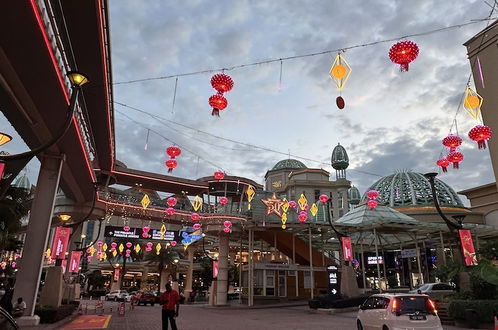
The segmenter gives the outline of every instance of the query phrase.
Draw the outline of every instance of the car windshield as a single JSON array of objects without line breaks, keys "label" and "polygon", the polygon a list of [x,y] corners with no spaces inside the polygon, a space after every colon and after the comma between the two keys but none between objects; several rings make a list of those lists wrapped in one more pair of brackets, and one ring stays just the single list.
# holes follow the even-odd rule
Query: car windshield
[{"label": "car windshield", "polygon": [[427,307],[427,297],[423,296],[406,296],[402,297],[396,297],[399,302],[399,312],[402,314],[419,312],[420,313],[426,313],[428,312]]},{"label": "car windshield", "polygon": [[429,284],[424,284],[417,289],[418,290],[425,291],[429,290],[430,286]]}]

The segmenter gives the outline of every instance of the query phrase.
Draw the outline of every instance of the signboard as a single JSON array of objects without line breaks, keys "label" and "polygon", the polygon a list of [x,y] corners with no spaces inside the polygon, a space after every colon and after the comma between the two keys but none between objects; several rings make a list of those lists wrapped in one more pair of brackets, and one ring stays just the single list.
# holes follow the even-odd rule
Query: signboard
[{"label": "signboard", "polygon": [[120,268],[115,268],[114,270],[114,274],[113,279],[115,282],[119,281],[120,273]]},{"label": "signboard", "polygon": [[219,263],[218,260],[213,260],[212,268],[213,270],[213,279],[216,279],[218,276],[219,267]]},{"label": "signboard", "polygon": [[269,263],[255,263],[254,266],[255,269],[277,270],[297,270],[297,265],[295,264],[287,264]]},{"label": "signboard", "polygon": [[461,242],[462,252],[464,260],[466,266],[473,266],[478,265],[478,264],[471,234],[470,230],[459,230],[460,242]]},{"label": "signboard", "polygon": [[5,167],[5,163],[1,163],[0,161],[0,181],[3,177],[3,175]]},{"label": "signboard", "polygon": [[334,265],[331,265],[327,267],[328,279],[328,294],[332,295],[333,297],[340,298],[340,275],[338,267]]},{"label": "signboard", "polygon": [[51,258],[54,259],[65,259],[65,254],[68,246],[69,238],[71,232],[71,228],[60,227],[56,227],[56,232],[55,230],[54,238],[51,251],[52,251]]},{"label": "signboard", "polygon": [[351,261],[353,260],[352,249],[352,245],[351,238],[349,237],[342,237],[341,239],[342,243],[343,255],[344,261]]},{"label": "signboard", "polygon": [[69,272],[74,273],[78,273],[79,271],[80,260],[82,255],[82,251],[72,251],[71,254],[69,265]]},{"label": "signboard", "polygon": [[401,258],[410,258],[417,257],[417,249],[405,249],[401,250]]},{"label": "signboard", "polygon": [[[143,228],[132,228],[128,231],[124,231],[123,227],[115,226],[105,226],[105,232],[104,236],[107,237],[121,238],[132,239],[144,239],[143,234]],[[179,239],[179,235],[178,231],[166,231],[162,240],[167,241],[175,241]],[[147,239],[154,240],[161,240],[161,233],[159,229],[151,229],[149,232],[149,238]]]},{"label": "signboard", "polygon": [[65,259],[63,259],[61,263],[61,268],[62,266],[63,273],[65,273],[67,268],[67,260]]},{"label": "signboard", "polygon": [[367,259],[367,264],[383,264],[384,262],[383,257],[379,255],[377,260],[375,256],[368,256]]}]

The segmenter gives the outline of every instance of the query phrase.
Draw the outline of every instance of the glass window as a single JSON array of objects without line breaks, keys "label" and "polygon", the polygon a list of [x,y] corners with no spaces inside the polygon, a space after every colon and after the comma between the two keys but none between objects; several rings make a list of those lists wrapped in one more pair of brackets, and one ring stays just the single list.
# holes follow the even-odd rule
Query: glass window
[{"label": "glass window", "polygon": [[304,271],[303,273],[304,289],[311,289],[311,276],[310,271]]},{"label": "glass window", "polygon": [[374,305],[374,301],[375,297],[371,297],[369,298],[362,304],[362,308],[365,309],[372,309]]},{"label": "glass window", "polygon": [[255,275],[254,283],[255,287],[263,287],[264,283],[263,281],[264,279],[263,274],[263,270],[254,270],[254,277]]},{"label": "glass window", "polygon": [[453,289],[450,285],[439,283],[441,284],[437,284],[433,285],[433,286],[432,290],[436,290],[434,291],[441,290],[453,290]]},{"label": "glass window", "polygon": [[399,307],[401,314],[411,313],[416,312],[427,313],[427,298],[424,296],[404,296],[400,297],[396,297],[400,303],[400,307]]},{"label": "glass window", "polygon": [[373,302],[374,305],[373,308],[378,309],[385,309],[388,307],[390,299],[383,297],[375,297],[374,301]]}]

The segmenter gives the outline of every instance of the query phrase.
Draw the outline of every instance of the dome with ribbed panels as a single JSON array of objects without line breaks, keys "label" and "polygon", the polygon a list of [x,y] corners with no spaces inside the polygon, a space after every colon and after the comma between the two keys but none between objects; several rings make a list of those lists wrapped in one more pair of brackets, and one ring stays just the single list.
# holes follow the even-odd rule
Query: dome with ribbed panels
[{"label": "dome with ribbed panels", "polygon": [[286,159],[279,161],[272,169],[272,170],[289,169],[306,169],[307,167],[301,162],[297,160],[293,159]]},{"label": "dome with ribbed panels", "polygon": [[350,204],[355,205],[359,204],[361,200],[361,195],[359,191],[356,187],[352,186],[353,187],[349,188],[347,193],[348,195],[348,199]]},{"label": "dome with ribbed panels", "polygon": [[[396,173],[382,178],[372,185],[368,190],[375,190],[379,191],[379,196],[378,200],[381,205],[385,205],[396,208],[401,207],[426,206],[433,206],[432,194],[430,184],[428,180],[423,174],[409,171]],[[451,187],[442,181],[436,178],[435,183],[438,200],[441,206],[454,207],[458,207],[465,208],[457,194]],[[363,200],[367,199],[365,193]]]},{"label": "dome with ribbed panels", "polygon": [[344,147],[339,144],[333,149],[331,157],[331,163],[332,167],[336,170],[346,170],[349,165],[349,159],[346,151]]}]

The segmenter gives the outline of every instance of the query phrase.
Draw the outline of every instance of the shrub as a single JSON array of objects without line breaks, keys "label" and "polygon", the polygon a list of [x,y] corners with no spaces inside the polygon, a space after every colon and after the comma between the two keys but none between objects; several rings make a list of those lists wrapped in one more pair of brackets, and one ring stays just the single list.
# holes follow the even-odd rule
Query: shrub
[{"label": "shrub", "polygon": [[52,307],[51,306],[37,305],[35,309],[35,314],[40,317],[40,323],[54,323],[67,317],[71,315],[79,306],[71,303],[67,305],[62,305],[58,308]]},{"label": "shrub", "polygon": [[448,309],[448,315],[458,320],[465,320],[465,309],[472,309],[476,311],[478,315],[481,322],[488,323],[492,323],[495,315],[498,315],[498,300],[454,300],[450,302]]}]

